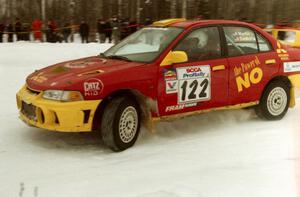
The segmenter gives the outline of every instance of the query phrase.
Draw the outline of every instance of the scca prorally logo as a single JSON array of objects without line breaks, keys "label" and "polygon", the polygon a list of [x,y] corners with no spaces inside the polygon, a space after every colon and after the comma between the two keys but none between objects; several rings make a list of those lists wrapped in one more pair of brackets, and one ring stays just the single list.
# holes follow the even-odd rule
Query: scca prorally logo
[{"label": "scca prorally logo", "polygon": [[205,73],[203,72],[202,71],[200,67],[189,67],[191,68],[186,68],[186,73],[183,74],[183,78],[187,78],[200,77],[205,77]]},{"label": "scca prorally logo", "polygon": [[84,82],[83,87],[84,85],[84,95],[87,96],[98,96],[101,92],[103,90],[103,86],[102,82],[99,79],[93,78],[91,79],[90,79]]},{"label": "scca prorally logo", "polygon": [[187,68],[186,71],[188,73],[200,72],[201,70],[201,68],[197,67],[193,68]]}]

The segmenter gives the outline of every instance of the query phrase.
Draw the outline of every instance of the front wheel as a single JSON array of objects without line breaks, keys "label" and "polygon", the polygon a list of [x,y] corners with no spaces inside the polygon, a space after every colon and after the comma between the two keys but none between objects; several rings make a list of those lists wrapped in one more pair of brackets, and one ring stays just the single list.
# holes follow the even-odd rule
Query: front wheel
[{"label": "front wheel", "polygon": [[283,118],[287,111],[289,106],[290,100],[290,88],[288,84],[283,81],[279,80],[277,80],[272,82],[266,87],[262,96],[259,104],[256,108],[256,114],[260,117],[264,119],[271,120],[278,120]]},{"label": "front wheel", "polygon": [[121,151],[133,146],[138,136],[140,128],[140,111],[138,106],[136,102],[130,98],[124,97],[120,97],[114,99],[108,103],[104,110],[101,123],[101,131],[103,142],[110,148],[114,151]]}]

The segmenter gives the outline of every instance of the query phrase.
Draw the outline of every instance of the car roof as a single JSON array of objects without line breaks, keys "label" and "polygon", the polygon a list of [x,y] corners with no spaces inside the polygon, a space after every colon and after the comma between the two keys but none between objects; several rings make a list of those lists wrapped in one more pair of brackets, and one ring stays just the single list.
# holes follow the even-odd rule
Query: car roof
[{"label": "car roof", "polygon": [[244,25],[251,26],[251,24],[243,22],[230,20],[185,20],[187,21],[183,21],[175,22],[167,26],[177,27],[188,28],[195,26],[202,25],[216,25],[223,24],[240,25]]}]

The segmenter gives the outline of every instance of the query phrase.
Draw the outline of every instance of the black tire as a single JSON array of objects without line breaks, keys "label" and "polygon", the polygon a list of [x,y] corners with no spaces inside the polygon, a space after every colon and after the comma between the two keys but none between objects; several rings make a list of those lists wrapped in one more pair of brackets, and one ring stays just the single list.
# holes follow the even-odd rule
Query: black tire
[{"label": "black tire", "polygon": [[122,151],[134,145],[135,141],[136,141],[139,133],[140,127],[140,111],[138,106],[136,102],[128,97],[118,97],[109,102],[105,108],[103,113],[100,127],[101,131],[102,137],[104,144],[114,151]]},{"label": "black tire", "polygon": [[280,80],[276,80],[269,83],[265,89],[260,100],[260,101],[259,105],[255,108],[255,111],[258,116],[263,119],[270,120],[279,120],[283,118],[287,111],[289,106],[290,100],[290,88],[289,84],[284,81]]}]

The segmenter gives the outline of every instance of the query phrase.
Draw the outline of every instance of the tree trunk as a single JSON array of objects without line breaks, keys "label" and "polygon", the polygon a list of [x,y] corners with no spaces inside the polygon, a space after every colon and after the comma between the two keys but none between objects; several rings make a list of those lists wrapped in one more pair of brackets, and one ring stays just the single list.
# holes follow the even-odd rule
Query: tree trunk
[{"label": "tree trunk", "polygon": [[141,20],[140,19],[140,0],[137,0],[137,6],[136,4],[137,9],[136,16],[137,23],[140,24]]},{"label": "tree trunk", "polygon": [[170,9],[171,17],[172,18],[176,18],[177,16],[177,11],[176,13],[177,9],[177,0],[171,0],[170,4],[171,3]]},{"label": "tree trunk", "polygon": [[187,16],[187,0],[182,0],[182,18],[186,18]]}]

